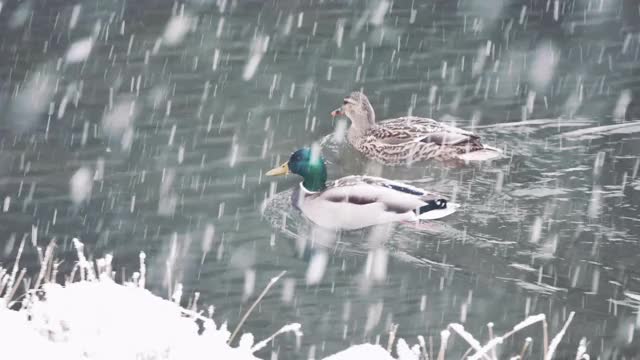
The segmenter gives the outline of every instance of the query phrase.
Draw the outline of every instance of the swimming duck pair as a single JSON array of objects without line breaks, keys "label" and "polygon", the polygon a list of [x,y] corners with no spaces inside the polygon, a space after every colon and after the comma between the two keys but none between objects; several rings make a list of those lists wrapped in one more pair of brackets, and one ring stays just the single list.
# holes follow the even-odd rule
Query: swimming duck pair
[{"label": "swimming duck pair", "polygon": [[[448,202],[443,196],[399,182],[373,176],[348,176],[328,183],[325,163],[319,151],[305,148],[295,151],[284,164],[267,172],[267,177],[295,173],[304,179],[294,191],[293,204],[310,220],[321,227],[350,230],[392,222],[425,220],[442,218],[455,212],[459,205]],[[409,116],[375,122],[375,112],[366,95],[361,92],[353,92],[344,99],[343,106],[331,112],[333,116],[344,115],[352,121],[346,137],[351,145],[369,158],[386,165],[401,165],[430,159],[443,160],[464,160],[473,159],[472,154],[482,152],[483,156],[474,158],[485,160],[500,156],[500,150],[481,144],[479,136],[471,132],[443,124],[432,119]]]}]

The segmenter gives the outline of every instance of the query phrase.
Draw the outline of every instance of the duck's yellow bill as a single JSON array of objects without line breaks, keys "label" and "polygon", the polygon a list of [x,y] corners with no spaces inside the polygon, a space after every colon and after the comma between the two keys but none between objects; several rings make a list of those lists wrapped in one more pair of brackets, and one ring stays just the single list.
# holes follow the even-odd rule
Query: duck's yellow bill
[{"label": "duck's yellow bill", "polygon": [[268,176],[279,176],[288,174],[289,172],[288,162],[286,162],[280,166],[269,171],[264,175]]}]

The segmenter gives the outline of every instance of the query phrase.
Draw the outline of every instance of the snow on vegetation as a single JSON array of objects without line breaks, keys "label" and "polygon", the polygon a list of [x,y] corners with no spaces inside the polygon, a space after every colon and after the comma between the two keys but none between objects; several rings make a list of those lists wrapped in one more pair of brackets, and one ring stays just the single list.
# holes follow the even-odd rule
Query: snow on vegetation
[{"label": "snow on vegetation", "polygon": [[[42,268],[32,281],[24,281],[25,269],[19,271],[19,261],[26,242],[20,244],[15,264],[11,269],[0,268],[0,338],[4,339],[0,347],[3,358],[20,360],[43,359],[59,360],[156,359],[258,359],[255,353],[269,345],[276,336],[285,333],[293,333],[298,339],[302,336],[301,325],[296,323],[285,325],[265,340],[256,343],[252,334],[244,333],[239,339],[237,348],[230,345],[251,311],[284,272],[272,279],[232,332],[228,331],[226,322],[219,326],[212,320],[213,306],[205,312],[197,312],[197,296],[192,299],[189,309],[181,307],[182,286],[178,283],[171,301],[160,298],[144,288],[146,273],[144,252],[140,257],[140,268],[129,281],[119,285],[114,281],[110,255],[95,261],[88,260],[84,253],[84,245],[77,239],[73,240],[79,259],[64,285],[49,280],[57,278],[58,262],[53,260],[55,243],[51,242],[44,252],[38,247]],[[437,358],[431,345],[427,347],[424,337],[418,335],[418,344],[411,346],[402,338],[396,339],[397,324],[391,327],[386,348],[378,344],[359,344],[324,359],[331,360],[367,359],[376,360],[394,360],[444,359],[451,336],[457,335],[470,346],[466,359],[494,359],[495,349],[516,332],[541,322],[545,350],[544,359],[552,359],[557,347],[575,315],[572,311],[556,336],[548,343],[546,316],[542,314],[530,316],[502,336],[493,336],[484,346],[459,324],[450,324],[441,333]],[[581,339],[576,358],[584,359],[586,339]],[[18,292],[23,285],[31,290]],[[532,341],[528,338],[522,353]]]},{"label": "snow on vegetation", "polygon": [[[0,323],[5,324],[4,318],[13,318],[13,328],[17,328],[25,338],[3,345],[3,353],[10,359],[157,359],[200,359],[211,358],[256,359],[249,347],[232,348],[226,344],[228,333],[224,324],[218,328],[210,318],[206,320],[204,333],[198,336],[198,327],[194,319],[183,315],[184,310],[174,303],[155,296],[146,290],[132,285],[118,285],[106,276],[99,280],[74,282],[66,286],[50,283],[42,286],[47,300],[32,300],[21,312],[5,311],[0,312]],[[30,356],[25,356],[25,348],[29,348]],[[22,344],[39,344],[36,346],[26,346]]]}]

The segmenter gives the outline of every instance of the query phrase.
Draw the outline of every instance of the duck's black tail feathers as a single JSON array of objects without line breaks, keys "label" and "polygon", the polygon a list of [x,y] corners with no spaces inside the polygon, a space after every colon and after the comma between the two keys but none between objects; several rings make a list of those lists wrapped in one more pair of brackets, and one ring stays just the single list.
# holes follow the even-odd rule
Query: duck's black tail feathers
[{"label": "duck's black tail feathers", "polygon": [[432,210],[441,209],[446,209],[447,207],[447,200],[445,199],[437,199],[433,200],[430,200],[426,202],[428,203],[424,205],[417,209],[416,210],[416,214],[419,215],[427,212]]}]

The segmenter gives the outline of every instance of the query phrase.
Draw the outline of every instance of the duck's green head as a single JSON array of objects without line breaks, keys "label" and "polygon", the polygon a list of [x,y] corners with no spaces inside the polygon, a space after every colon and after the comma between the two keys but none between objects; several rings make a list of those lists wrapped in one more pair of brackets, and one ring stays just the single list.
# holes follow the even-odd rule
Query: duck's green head
[{"label": "duck's green head", "polygon": [[303,185],[307,190],[316,192],[323,190],[326,186],[327,175],[325,163],[323,157],[319,152],[315,153],[309,148],[304,148],[298,150],[291,155],[288,161],[278,167],[271,170],[266,173],[267,176],[277,176],[292,173],[299,175],[303,177]]}]

